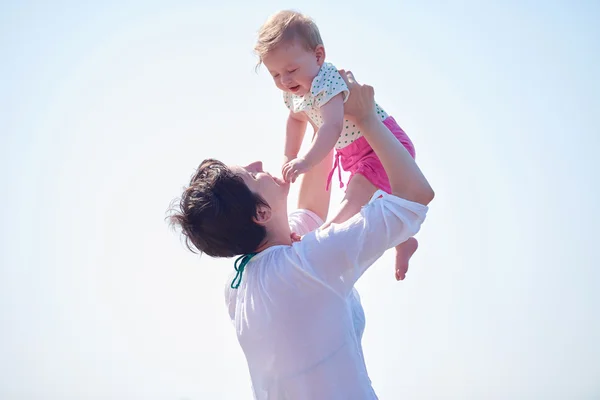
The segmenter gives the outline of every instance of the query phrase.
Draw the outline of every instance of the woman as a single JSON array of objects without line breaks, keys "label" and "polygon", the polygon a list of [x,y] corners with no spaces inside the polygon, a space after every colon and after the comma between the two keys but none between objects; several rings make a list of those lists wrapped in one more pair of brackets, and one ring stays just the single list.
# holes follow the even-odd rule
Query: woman
[{"label": "woman", "polygon": [[[288,184],[263,171],[260,161],[244,167],[225,165],[215,160],[204,160],[181,197],[180,210],[170,219],[181,227],[189,248],[217,257],[243,256],[236,261],[237,274],[226,290],[226,302],[248,363],[255,399],[313,399],[320,400],[377,399],[366,370],[361,345],[365,317],[353,284],[386,251],[416,234],[427,213],[427,205],[434,197],[433,191],[409,154],[375,115],[374,94],[372,87],[357,83],[350,72],[342,72],[351,92],[344,111],[360,127],[369,143],[381,160],[391,182],[392,194],[378,191],[359,214],[342,224],[334,224],[318,230],[326,217],[329,200],[324,184],[331,162],[331,156],[304,176],[299,197],[298,210],[287,216]],[[313,196],[320,190],[323,196]]]}]

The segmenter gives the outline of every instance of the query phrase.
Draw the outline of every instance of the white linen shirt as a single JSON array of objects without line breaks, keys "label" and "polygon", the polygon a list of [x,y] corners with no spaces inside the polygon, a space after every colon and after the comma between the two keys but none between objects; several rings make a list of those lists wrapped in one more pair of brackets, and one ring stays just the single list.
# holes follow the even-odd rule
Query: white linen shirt
[{"label": "white linen shirt", "polygon": [[361,344],[361,339],[364,326],[364,315],[354,283],[386,250],[403,242],[417,233],[426,215],[428,207],[378,191],[361,212],[342,224],[333,224],[325,230],[313,230],[322,224],[318,216],[307,210],[299,210],[290,214],[290,228],[303,236],[301,241],[289,246],[283,245],[270,247],[258,254],[246,265],[239,289],[231,289],[228,282],[226,289],[226,303],[240,343],[247,359],[255,400],[368,400],[377,399],[366,370]]}]

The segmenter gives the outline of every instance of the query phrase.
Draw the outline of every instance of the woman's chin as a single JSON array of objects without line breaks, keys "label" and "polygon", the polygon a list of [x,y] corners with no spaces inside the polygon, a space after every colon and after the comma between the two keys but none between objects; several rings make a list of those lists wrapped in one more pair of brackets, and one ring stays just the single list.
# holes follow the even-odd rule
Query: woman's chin
[{"label": "woman's chin", "polygon": [[290,183],[288,183],[282,180],[282,184],[280,186],[283,191],[284,191],[284,195],[287,197],[289,193],[290,187],[291,186]]},{"label": "woman's chin", "polygon": [[283,187],[288,187],[288,189],[290,185],[287,181],[286,183],[282,178],[277,177],[273,177],[273,179],[278,186]]}]

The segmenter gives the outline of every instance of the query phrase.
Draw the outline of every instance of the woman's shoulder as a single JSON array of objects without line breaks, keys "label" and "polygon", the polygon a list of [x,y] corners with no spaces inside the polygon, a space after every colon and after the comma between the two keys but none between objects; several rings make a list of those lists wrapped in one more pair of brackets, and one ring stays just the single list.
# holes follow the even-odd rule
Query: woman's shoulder
[{"label": "woman's shoulder", "polygon": [[305,235],[310,232],[315,230],[321,226],[324,222],[317,214],[310,210],[306,209],[298,209],[288,214],[288,221],[291,231],[301,236]]}]

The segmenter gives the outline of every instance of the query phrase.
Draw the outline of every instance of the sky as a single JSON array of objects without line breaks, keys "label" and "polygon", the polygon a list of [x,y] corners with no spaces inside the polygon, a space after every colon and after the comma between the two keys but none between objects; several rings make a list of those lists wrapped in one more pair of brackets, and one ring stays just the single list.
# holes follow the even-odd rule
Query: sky
[{"label": "sky", "polygon": [[[394,281],[393,252],[385,253],[358,282],[367,319],[363,345],[371,380],[380,399],[600,399],[600,301],[596,230],[600,222],[599,161],[600,59],[600,3],[592,1],[312,1],[208,2],[204,1],[0,2],[0,182],[2,186],[0,261],[0,393],[1,399],[140,399],[147,400],[252,399],[246,362],[225,309],[223,293],[234,260],[203,258],[186,251],[181,239],[165,222],[166,211],[203,158],[217,158],[234,165],[262,159],[267,170],[277,173],[281,168],[286,112],[282,99],[264,68],[255,73],[256,58],[251,50],[260,24],[277,9],[294,8],[312,16],[320,27],[329,62],[354,72],[357,80],[374,86],[378,103],[399,122],[415,143],[418,163],[437,193],[418,238],[420,243],[405,282]],[[343,195],[334,184],[332,211]],[[295,206],[296,186],[290,192],[289,207]]]}]

